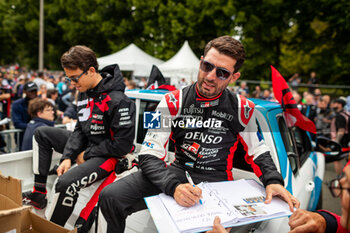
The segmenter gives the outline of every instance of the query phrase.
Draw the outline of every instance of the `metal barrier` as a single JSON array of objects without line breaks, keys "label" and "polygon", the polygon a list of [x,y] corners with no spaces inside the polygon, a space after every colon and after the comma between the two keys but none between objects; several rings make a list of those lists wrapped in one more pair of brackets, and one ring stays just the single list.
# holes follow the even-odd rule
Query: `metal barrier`
[{"label": "metal barrier", "polygon": [[[0,135],[4,138],[4,140],[6,143],[6,153],[11,153],[18,152],[20,151],[19,144],[17,143],[20,139],[20,133],[23,132],[24,132],[24,130],[18,129],[8,129],[10,130],[6,130],[0,131]],[[55,127],[62,128],[66,128],[66,125],[62,124],[57,124],[59,125],[55,125]]]}]

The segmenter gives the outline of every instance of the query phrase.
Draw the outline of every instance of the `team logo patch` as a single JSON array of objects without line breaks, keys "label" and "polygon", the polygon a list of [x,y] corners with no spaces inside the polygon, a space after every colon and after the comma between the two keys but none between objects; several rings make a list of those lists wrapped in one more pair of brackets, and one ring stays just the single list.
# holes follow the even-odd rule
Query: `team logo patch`
[{"label": "team logo patch", "polygon": [[144,112],[144,128],[147,129],[160,129],[161,127],[161,113],[158,111],[154,112]]},{"label": "team logo patch", "polygon": [[239,113],[240,122],[244,124],[245,125],[247,125],[250,119],[253,114],[254,107],[254,103],[250,101],[244,97],[242,96],[238,96],[239,100],[239,109],[240,115]]},{"label": "team logo patch", "polygon": [[179,109],[179,102],[180,92],[181,91],[177,90],[165,95],[165,99],[166,99],[169,110],[171,115],[176,115]]}]

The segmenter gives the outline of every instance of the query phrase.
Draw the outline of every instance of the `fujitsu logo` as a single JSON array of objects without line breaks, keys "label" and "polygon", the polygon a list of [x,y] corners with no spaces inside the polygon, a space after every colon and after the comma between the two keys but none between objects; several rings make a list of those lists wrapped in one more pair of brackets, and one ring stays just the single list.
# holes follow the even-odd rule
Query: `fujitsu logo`
[{"label": "fujitsu logo", "polygon": [[193,104],[188,107],[190,108],[184,108],[184,114],[192,114],[194,113],[201,114],[205,111],[204,110],[203,108],[197,108],[193,105],[195,104]]}]

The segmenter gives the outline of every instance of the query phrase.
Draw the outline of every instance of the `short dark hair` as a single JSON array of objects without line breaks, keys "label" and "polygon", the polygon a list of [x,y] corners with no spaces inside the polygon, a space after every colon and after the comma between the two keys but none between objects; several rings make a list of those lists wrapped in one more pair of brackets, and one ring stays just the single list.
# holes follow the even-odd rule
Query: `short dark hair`
[{"label": "short dark hair", "polygon": [[32,119],[36,117],[37,117],[38,112],[40,112],[44,111],[45,107],[53,107],[53,105],[47,100],[42,99],[38,98],[34,98],[29,102],[28,109],[28,113]]},{"label": "short dark hair", "polygon": [[66,52],[61,56],[61,64],[63,68],[71,69],[74,70],[79,68],[80,69],[84,71],[87,71],[90,67],[94,67],[97,72],[98,68],[98,64],[95,52],[91,49],[85,46],[81,45],[77,45],[72,47]]},{"label": "short dark hair", "polygon": [[204,58],[208,52],[211,48],[213,48],[217,49],[220,53],[228,56],[231,57],[236,60],[236,63],[234,67],[234,72],[238,72],[239,68],[240,69],[244,62],[245,58],[245,51],[243,46],[242,43],[230,36],[226,35],[227,36],[222,36],[214,39],[208,42],[205,48],[204,53]]},{"label": "short dark hair", "polygon": [[335,98],[334,102],[337,103],[341,104],[343,108],[346,104],[346,101],[344,99],[340,98],[336,99]]},{"label": "short dark hair", "polygon": [[48,89],[46,93],[47,97],[50,98],[52,97],[52,95],[58,94],[58,90],[56,89]]}]

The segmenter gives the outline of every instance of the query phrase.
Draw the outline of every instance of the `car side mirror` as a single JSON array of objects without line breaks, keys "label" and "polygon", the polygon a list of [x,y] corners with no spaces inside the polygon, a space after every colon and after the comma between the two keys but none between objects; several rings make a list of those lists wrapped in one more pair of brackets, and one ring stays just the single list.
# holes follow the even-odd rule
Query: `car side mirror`
[{"label": "car side mirror", "polygon": [[342,148],[340,144],[325,137],[317,137],[316,141],[317,141],[315,150],[324,154],[326,163],[342,160],[342,159],[347,157],[348,153],[344,153],[342,152]]}]

